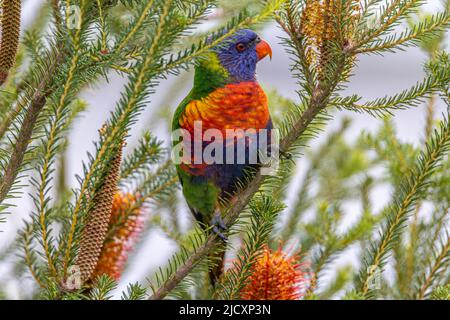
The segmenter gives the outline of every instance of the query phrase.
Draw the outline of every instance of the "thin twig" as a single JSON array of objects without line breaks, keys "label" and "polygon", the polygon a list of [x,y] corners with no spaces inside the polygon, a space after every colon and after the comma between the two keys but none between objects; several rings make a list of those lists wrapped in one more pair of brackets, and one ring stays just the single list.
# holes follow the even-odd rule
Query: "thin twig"
[{"label": "thin twig", "polygon": [[445,262],[446,258],[448,255],[450,251],[450,237],[448,237],[447,240],[446,244],[444,244],[439,255],[438,256],[435,261],[431,268],[429,273],[419,291],[417,297],[420,300],[424,298],[428,289],[429,289],[432,284],[433,280],[435,279],[435,275]]},{"label": "thin twig", "polygon": [[32,133],[39,115],[43,108],[46,102],[46,98],[50,92],[45,92],[46,88],[50,81],[57,64],[57,58],[40,82],[34,95],[31,101],[30,106],[27,110],[20,129],[17,140],[15,144],[9,161],[4,174],[0,183],[0,203],[2,203],[6,198],[16,178],[24,159],[25,154],[31,139]]}]

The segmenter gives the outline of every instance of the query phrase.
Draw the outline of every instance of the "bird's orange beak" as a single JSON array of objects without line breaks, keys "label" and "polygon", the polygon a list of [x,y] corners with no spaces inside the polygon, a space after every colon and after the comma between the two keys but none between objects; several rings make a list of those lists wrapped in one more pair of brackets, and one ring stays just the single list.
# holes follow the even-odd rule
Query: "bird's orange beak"
[{"label": "bird's orange beak", "polygon": [[261,40],[256,46],[256,50],[258,58],[258,61],[264,59],[268,54],[271,60],[272,58],[272,50],[270,46],[265,40]]}]

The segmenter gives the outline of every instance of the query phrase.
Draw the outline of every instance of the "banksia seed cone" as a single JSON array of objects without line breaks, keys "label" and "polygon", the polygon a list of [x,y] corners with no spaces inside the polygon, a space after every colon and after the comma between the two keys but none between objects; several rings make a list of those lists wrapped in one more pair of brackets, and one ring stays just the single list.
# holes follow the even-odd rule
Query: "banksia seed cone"
[{"label": "banksia seed cone", "polygon": [[20,28],[21,0],[3,0],[1,8],[1,27],[0,50],[0,86],[6,81],[9,71],[14,65],[19,42]]},{"label": "banksia seed cone", "polygon": [[143,228],[144,222],[144,218],[140,208],[133,209],[137,200],[136,196],[129,193],[124,194],[120,192],[115,195],[112,207],[110,222],[110,226],[108,234],[109,236],[104,245],[96,268],[94,274],[93,278],[105,274],[118,281],[124,269],[130,252],[134,247],[139,236]]},{"label": "banksia seed cone", "polygon": [[247,283],[241,292],[241,298],[245,300],[299,300],[303,296],[301,291],[306,281],[306,273],[302,269],[302,264],[297,263],[299,257],[290,257],[279,248],[276,252],[266,247],[257,261],[252,267],[250,276]]},{"label": "banksia seed cone", "polygon": [[81,278],[83,283],[91,279],[101,253],[102,248],[108,231],[114,195],[116,194],[120,168],[122,153],[122,146],[120,146],[116,157],[112,160],[109,171],[102,186],[93,199],[93,207],[88,216],[87,221],[82,233],[79,252],[77,258],[76,265],[80,268]]},{"label": "banksia seed cone", "polygon": [[[319,69],[319,77],[323,76],[324,71],[330,60],[330,41],[342,40],[347,43],[350,42],[354,31],[354,24],[359,16],[360,5],[358,0],[348,1],[344,4],[341,0],[307,0],[302,14],[301,31],[305,37],[308,48],[307,53],[308,62]],[[350,15],[350,19],[346,18],[346,23],[341,22],[343,16]],[[340,45],[346,45],[344,42]]]}]

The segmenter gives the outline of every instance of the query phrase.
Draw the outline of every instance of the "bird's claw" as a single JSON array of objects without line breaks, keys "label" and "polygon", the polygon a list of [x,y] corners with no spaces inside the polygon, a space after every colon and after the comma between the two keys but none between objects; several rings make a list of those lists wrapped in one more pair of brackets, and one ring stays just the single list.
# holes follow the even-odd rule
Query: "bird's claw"
[{"label": "bird's claw", "polygon": [[221,239],[225,242],[228,241],[228,237],[221,232],[227,230],[227,227],[219,213],[218,213],[216,214],[215,214],[211,221],[212,227],[213,225],[212,231]]}]

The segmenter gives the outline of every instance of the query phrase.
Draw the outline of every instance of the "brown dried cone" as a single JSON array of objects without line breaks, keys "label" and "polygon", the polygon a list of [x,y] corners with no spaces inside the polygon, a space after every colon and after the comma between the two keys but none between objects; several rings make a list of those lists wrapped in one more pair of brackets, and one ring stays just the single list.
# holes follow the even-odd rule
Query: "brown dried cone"
[{"label": "brown dried cone", "polygon": [[21,0],[3,0],[1,7],[2,14],[1,15],[1,27],[0,50],[0,85],[2,85],[7,79],[9,71],[14,65],[19,42],[20,28],[21,4]]},{"label": "brown dried cone", "polygon": [[119,148],[118,153],[111,163],[109,171],[102,186],[96,195],[93,200],[93,207],[89,214],[87,221],[82,233],[80,244],[79,252],[77,256],[76,263],[80,271],[82,284],[90,280],[97,265],[107,233],[111,216],[111,212],[114,196],[118,190],[117,186],[118,182],[122,153],[123,143]]}]

